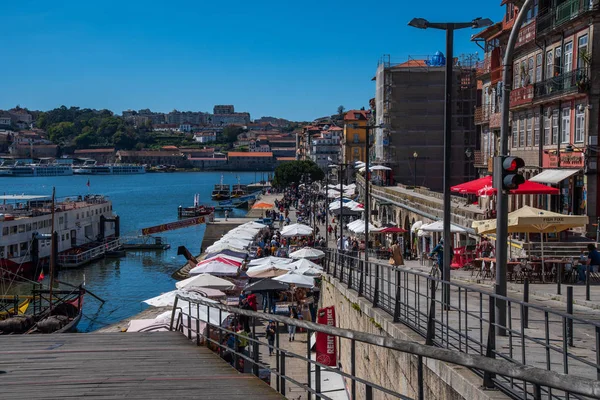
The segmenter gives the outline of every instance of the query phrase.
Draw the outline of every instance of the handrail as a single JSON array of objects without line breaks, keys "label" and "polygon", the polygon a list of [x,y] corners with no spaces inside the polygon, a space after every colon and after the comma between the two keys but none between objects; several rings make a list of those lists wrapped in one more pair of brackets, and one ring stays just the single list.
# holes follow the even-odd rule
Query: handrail
[{"label": "handrail", "polygon": [[[319,332],[410,354],[415,355],[483,371],[487,373],[496,374],[542,386],[545,386],[571,393],[585,396],[600,397],[600,381],[574,376],[561,374],[539,368],[462,352],[439,348],[414,342],[368,333],[333,327],[271,314],[266,315],[258,312],[231,307],[219,303],[209,302],[198,298],[177,294],[177,300],[183,300],[193,304],[197,304],[244,316],[263,319],[267,317],[271,320],[286,324],[304,328],[313,332]],[[175,328],[173,324],[176,308],[174,307],[170,330]],[[205,322],[209,325],[213,325],[208,317]],[[179,308],[183,314],[183,309]]]}]

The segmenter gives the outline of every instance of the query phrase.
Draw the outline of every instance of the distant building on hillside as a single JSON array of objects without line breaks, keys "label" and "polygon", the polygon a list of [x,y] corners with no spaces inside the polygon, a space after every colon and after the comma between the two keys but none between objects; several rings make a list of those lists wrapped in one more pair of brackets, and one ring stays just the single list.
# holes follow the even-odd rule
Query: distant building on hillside
[{"label": "distant building on hillside", "polygon": [[213,114],[233,114],[235,113],[233,105],[215,105],[213,109]]},{"label": "distant building on hillside", "polygon": [[257,171],[264,170],[264,171],[273,169],[275,160],[272,152],[229,152],[228,154],[229,168],[233,170],[246,170]]},{"label": "distant building on hillside", "polygon": [[74,151],[74,157],[79,158],[84,158],[93,159],[102,164],[105,163],[112,163],[115,161],[115,157],[116,153],[114,148],[95,148],[91,149],[78,149]]},{"label": "distant building on hillside", "polygon": [[153,151],[149,150],[135,151],[131,151],[119,150],[116,155],[118,162],[128,164],[143,164],[152,166],[165,165],[173,165],[179,168],[184,168],[190,165],[187,158],[183,153],[178,150],[174,151]]}]

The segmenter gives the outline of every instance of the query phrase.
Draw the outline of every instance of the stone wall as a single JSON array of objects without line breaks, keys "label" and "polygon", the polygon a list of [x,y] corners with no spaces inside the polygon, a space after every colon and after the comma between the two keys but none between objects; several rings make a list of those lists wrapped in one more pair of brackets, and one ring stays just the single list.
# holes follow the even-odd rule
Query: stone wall
[{"label": "stone wall", "polygon": [[[321,300],[323,307],[334,305],[336,309],[336,323],[338,327],[370,333],[374,335],[388,335],[398,339],[424,343],[424,339],[413,331],[401,324],[394,324],[391,317],[381,309],[374,308],[365,298],[359,298],[354,290],[350,290],[336,279],[328,276],[322,281]],[[393,391],[412,398],[418,398],[417,357],[408,354],[356,342],[356,375]],[[496,391],[485,391],[481,388],[482,380],[468,369],[439,361],[424,359],[424,399],[441,400],[467,399],[472,400],[497,399],[508,399],[504,395]],[[345,372],[350,373],[351,361],[350,341],[342,338],[339,351],[340,365]],[[365,399],[365,386],[357,383],[357,399]],[[375,399],[397,399],[374,390],[373,394]],[[347,388],[351,387],[348,381]]]}]

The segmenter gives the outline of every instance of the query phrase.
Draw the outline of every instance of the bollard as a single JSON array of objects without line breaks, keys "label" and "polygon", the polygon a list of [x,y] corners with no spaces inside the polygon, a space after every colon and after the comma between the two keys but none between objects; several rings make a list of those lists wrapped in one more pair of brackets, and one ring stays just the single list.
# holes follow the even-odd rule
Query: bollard
[{"label": "bollard", "polygon": [[[568,285],[567,290],[567,314],[572,315],[573,315],[573,287]],[[567,332],[568,344],[569,346],[573,346],[573,321],[570,317],[567,321]]]},{"label": "bollard", "polygon": [[557,295],[561,295],[561,283],[563,274],[562,271],[562,264],[560,263],[558,264],[557,273]]},{"label": "bollard", "polygon": [[591,276],[590,278],[591,267],[592,266],[588,265],[586,267],[586,278],[585,282],[586,286],[586,300],[589,301],[590,301],[590,286]]},{"label": "bollard", "polygon": [[[528,304],[529,300],[529,279],[525,277],[524,283],[524,287],[523,302]],[[528,328],[528,306],[524,305],[523,315],[524,319],[523,324],[524,328]]]}]

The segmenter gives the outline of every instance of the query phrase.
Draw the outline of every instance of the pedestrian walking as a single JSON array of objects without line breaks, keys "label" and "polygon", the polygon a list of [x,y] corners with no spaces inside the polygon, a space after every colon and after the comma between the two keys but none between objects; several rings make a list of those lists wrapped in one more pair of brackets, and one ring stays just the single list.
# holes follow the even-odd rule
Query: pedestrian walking
[{"label": "pedestrian walking", "polygon": [[273,347],[275,343],[276,331],[276,326],[274,322],[275,321],[269,321],[269,322],[266,329],[266,335],[268,342],[269,346],[269,356],[272,356],[273,352]]},{"label": "pedestrian walking", "polygon": [[[295,339],[296,325],[294,325],[288,324],[288,329],[289,341],[295,341]],[[292,307],[290,311],[290,318],[293,319],[298,319],[298,315],[297,311],[295,307]]]}]

